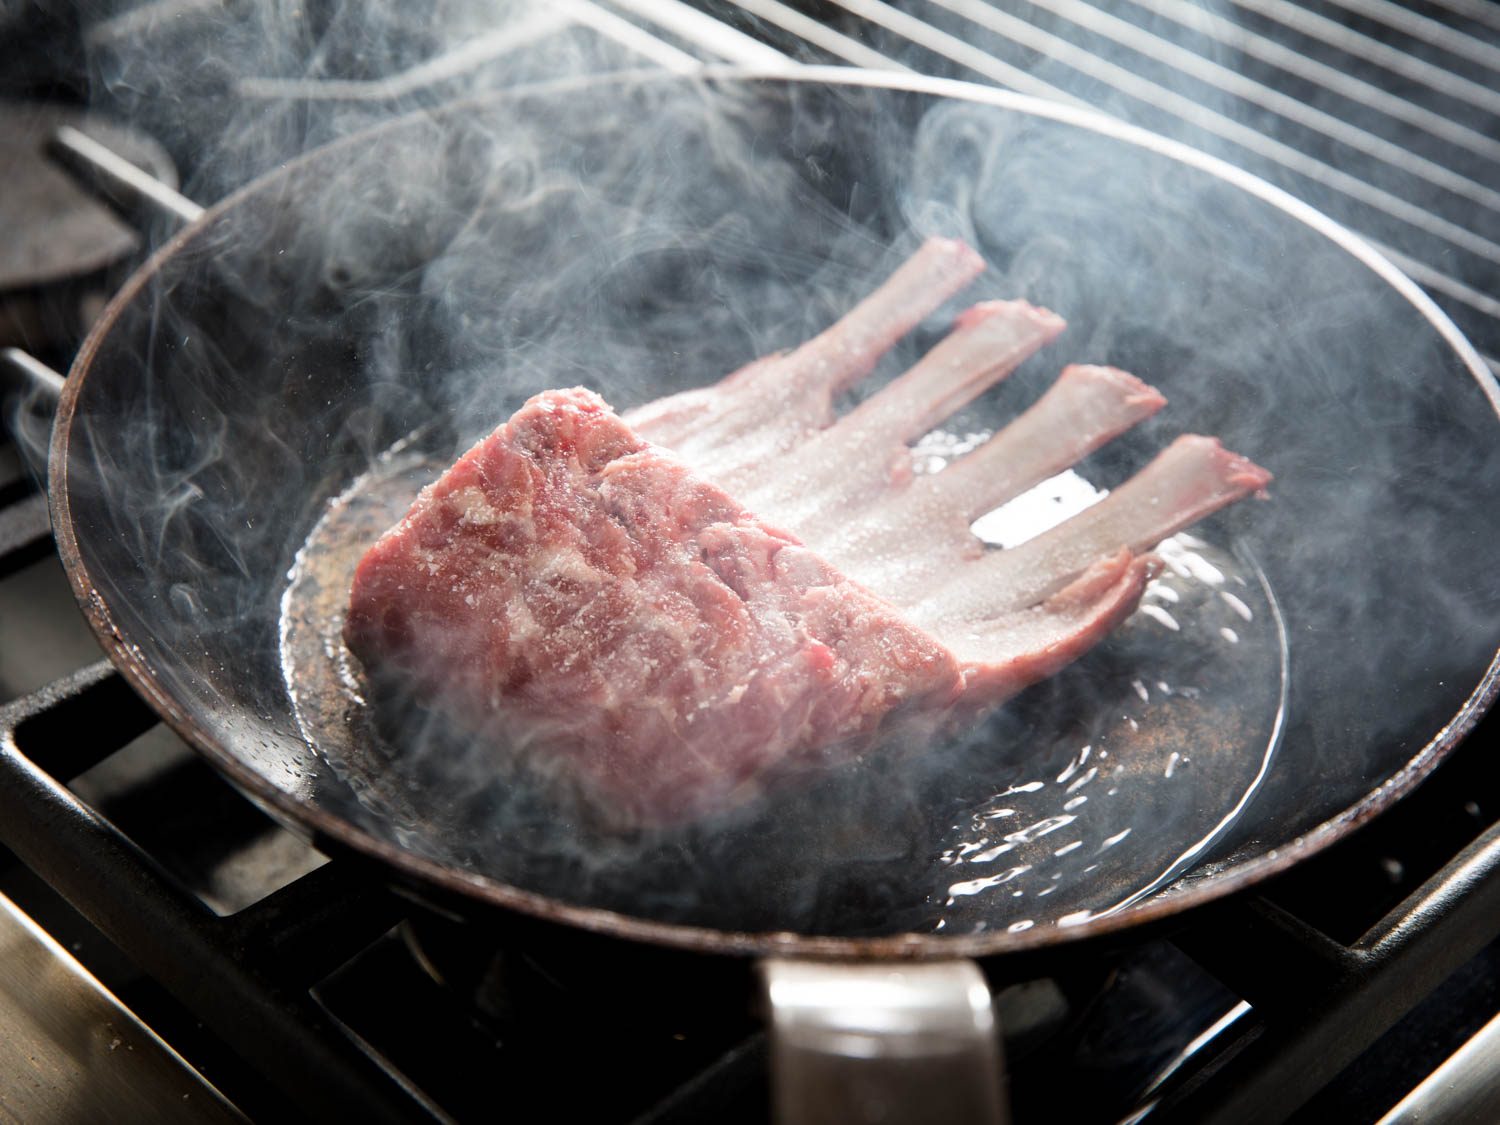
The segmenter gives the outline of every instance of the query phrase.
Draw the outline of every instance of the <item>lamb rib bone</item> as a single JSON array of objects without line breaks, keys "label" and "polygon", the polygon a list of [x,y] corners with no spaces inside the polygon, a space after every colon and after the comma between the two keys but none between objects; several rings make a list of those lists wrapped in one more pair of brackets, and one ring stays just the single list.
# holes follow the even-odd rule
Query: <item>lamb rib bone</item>
[{"label": "lamb rib bone", "polygon": [[710,387],[694,389],[658,400],[625,414],[625,420],[649,440],[677,451],[697,467],[721,480],[742,466],[762,464],[791,448],[809,432],[832,423],[834,397],[864,377],[893,345],[986,268],[980,256],[959,240],[935,238],[929,240],[869,296],[827,330],[789,353],[759,358]]},{"label": "lamb rib bone", "polygon": [[[833,418],[825,388],[851,386],[872,369],[880,354],[983,266],[961,243],[933,238],[833,327],[788,355],[756,361],[709,388],[688,392],[711,432],[734,433],[731,452],[696,431],[682,439],[671,397],[624,415],[643,437],[671,449],[764,518],[784,527],[839,571],[884,597],[961,658],[972,704],[991,705],[1078,658],[1133,611],[1156,565],[1142,554],[1170,535],[1247,494],[1263,492],[1271,474],[1207,438],[1187,434],[1103,502],[1037,538],[1005,551],[988,550],[970,531],[970,521],[1070,466],[1164,406],[1164,396],[1126,371],[1100,365],[1069,365],[1041,398],[980,447],[936,474],[914,476],[908,444],[1011,372],[1066,327],[1060,316],[1019,300],[981,302],[958,316],[953,331],[911,368],[839,419]],[[813,410],[807,408],[808,370],[824,372]],[[858,340],[857,363],[836,364],[848,340]],[[897,331],[884,331],[878,319],[904,309]]]},{"label": "lamb rib bone", "polygon": [[[985,550],[969,529],[973,520],[1073,465],[1083,457],[1163,407],[1165,398],[1130,374],[1111,367],[1071,364],[1043,396],[984,444],[938,472],[913,477],[907,484],[895,484],[846,518],[792,521],[789,528],[820,549],[828,560],[903,608],[923,601],[946,575],[969,572],[965,565]],[[910,550],[913,529],[923,529],[922,550]]]}]

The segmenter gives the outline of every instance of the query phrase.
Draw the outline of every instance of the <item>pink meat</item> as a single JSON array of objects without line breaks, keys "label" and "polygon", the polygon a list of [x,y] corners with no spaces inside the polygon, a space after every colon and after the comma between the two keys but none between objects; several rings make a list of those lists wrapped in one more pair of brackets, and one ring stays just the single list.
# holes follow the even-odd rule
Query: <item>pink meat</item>
[{"label": "pink meat", "polygon": [[763,521],[676,458],[645,442],[588,390],[563,390],[537,396],[423,492],[406,517],[370,550],[358,566],[344,637],[366,666],[394,672],[470,726],[514,745],[581,785],[607,818],[621,824],[671,823],[737,804],[758,792],[767,778],[858,754],[896,713],[942,711],[962,690],[962,674],[950,653],[884,601],[844,577],[787,533]]},{"label": "pink meat", "polygon": [[795,772],[851,759],[899,731],[988,708],[1077,659],[1134,610],[1157,564],[1146,552],[1163,538],[1270,482],[1268,473],[1209,438],[1186,435],[1104,500],[1050,532],[1007,551],[987,550],[969,531],[972,519],[1060,471],[1165,405],[1159,393],[1118,368],[1070,365],[1046,394],[981,447],[935,475],[914,476],[908,444],[1006,375],[1063,329],[1060,317],[1020,301],[983,302],[960,316],[953,332],[904,375],[839,418],[832,399],[868,372],[887,349],[984,267],[962,243],[933,239],[839,323],[792,353],[761,359],[712,386],[669,397],[617,418],[599,398],[581,389],[543,393],[458,461],[366,555],[357,572],[344,637],[366,667],[396,674],[422,697],[582,789],[603,817],[620,825],[668,825],[734,807]]}]

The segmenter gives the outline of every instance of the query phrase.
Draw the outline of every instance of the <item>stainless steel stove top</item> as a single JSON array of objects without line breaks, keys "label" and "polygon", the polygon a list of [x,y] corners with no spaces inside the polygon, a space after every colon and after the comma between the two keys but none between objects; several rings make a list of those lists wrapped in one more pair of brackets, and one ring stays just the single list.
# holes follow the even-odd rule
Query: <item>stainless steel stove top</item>
[{"label": "stainless steel stove top", "polygon": [[60,945],[8,899],[0,895],[0,1108],[10,1120],[41,1125],[87,1120],[147,1121],[182,1123],[226,1123],[246,1120],[173,1050],[114,997]]}]

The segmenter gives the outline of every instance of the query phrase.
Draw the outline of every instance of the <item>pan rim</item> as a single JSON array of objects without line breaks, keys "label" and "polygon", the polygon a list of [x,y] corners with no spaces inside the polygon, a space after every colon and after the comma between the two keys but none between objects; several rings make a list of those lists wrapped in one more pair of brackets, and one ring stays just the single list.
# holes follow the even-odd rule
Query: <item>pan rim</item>
[{"label": "pan rim", "polygon": [[[89,578],[71,516],[68,464],[71,430],[82,386],[104,342],[125,310],[166,263],[244,200],[283,179],[301,165],[411,120],[403,114],[303,154],[256,178],[219,201],[157,249],[114,296],[77,353],[58,406],[49,456],[49,501],[58,552],[76,598],[111,662],[175,733],[204,756],[241,791],[285,826],[383,863],[399,876],[479,903],[609,936],[705,953],[831,959],[940,959],[990,956],[1074,945],[1165,919],[1236,893],[1322,851],[1407,795],[1463,740],[1500,693],[1500,647],[1460,709],[1401,767],[1354,804],[1291,841],[1168,896],[1158,895],[1124,911],[1099,915],[1073,925],[964,935],[903,934],[859,939],[783,932],[742,932],[656,921],[570,903],[430,860],[374,836],[351,822],[291,794],[251,768],[181,709],[119,627],[108,604]],[[1365,239],[1280,188],[1219,158],[1095,111],[956,80],[837,67],[754,68],[710,67],[689,76],[654,71],[629,71],[528,85],[447,104],[439,114],[567,88],[625,81],[775,83],[809,83],[875,89],[969,101],[1051,120],[1132,144],[1207,173],[1270,204],[1334,243],[1398,292],[1440,335],[1479,385],[1500,420],[1500,385],[1472,344],[1428,295]]]}]

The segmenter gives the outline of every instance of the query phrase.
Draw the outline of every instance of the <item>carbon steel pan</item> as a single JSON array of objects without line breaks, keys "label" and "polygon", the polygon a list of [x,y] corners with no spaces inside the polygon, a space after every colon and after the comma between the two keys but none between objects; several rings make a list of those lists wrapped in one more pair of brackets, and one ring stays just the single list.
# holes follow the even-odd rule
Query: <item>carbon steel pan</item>
[{"label": "carbon steel pan", "polygon": [[[51,458],[54,526],[70,580],[112,659],[169,723],[240,787],[290,826],[380,860],[414,885],[603,932],[707,950],[921,957],[1001,953],[1102,935],[1210,900],[1309,856],[1404,794],[1463,736],[1495,692],[1500,610],[1498,390],[1478,356],[1427,297],[1366,245],[1304,205],[1227,165],[1103,117],[972,86],[836,70],[788,76],[622,77],[537,87],[397,120],[309,155],[244,188],[164,247],[121,292],[79,356],[61,406]],[[1179,431],[1214,433],[1275,472],[1272,500],[1242,504],[1164,547],[1169,569],[1136,616],[1102,648],[951,745],[877,761],[752,811],[666,839],[615,838],[574,820],[451,733],[373,715],[337,634],[349,570],[360,551],[445,462],[541,388],[585,383],[621,409],[712,378],[819,331],[929,233],[967,238],[991,265],[965,297],[1024,296],[1068,318],[1064,339],[923,443],[937,461],[1020,410],[1066,361],[1106,361],[1133,370],[1168,395],[1166,411],[1031,501],[1044,510],[1119,481]],[[938,338],[935,323],[898,349],[892,370]]]}]

